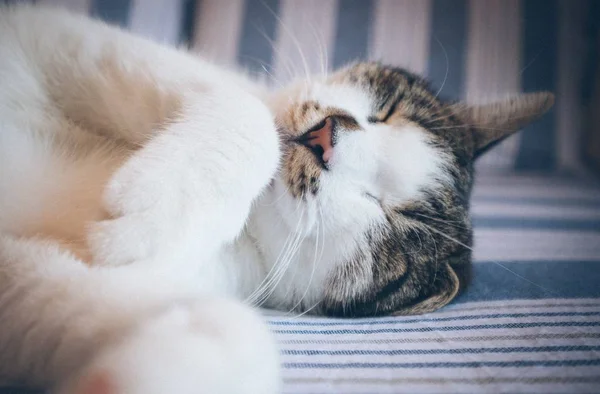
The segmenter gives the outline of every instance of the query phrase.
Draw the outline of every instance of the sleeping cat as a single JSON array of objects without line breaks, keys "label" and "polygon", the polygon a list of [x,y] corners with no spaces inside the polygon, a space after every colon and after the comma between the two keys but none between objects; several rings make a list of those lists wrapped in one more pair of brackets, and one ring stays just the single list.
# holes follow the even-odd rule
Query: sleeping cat
[{"label": "sleeping cat", "polygon": [[350,317],[431,312],[451,301],[468,278],[472,232],[468,210],[474,160],[490,147],[544,113],[554,102],[550,93],[524,94],[504,101],[475,107],[441,101],[422,78],[401,69],[374,63],[355,63],[330,75],[301,80],[275,90],[180,51],[146,41],[96,21],[50,9],[20,6],[0,9],[0,380],[46,387],[60,393],[100,394],[207,393],[276,393],[279,387],[276,346],[252,306],[265,306],[299,314],[308,313]]}]

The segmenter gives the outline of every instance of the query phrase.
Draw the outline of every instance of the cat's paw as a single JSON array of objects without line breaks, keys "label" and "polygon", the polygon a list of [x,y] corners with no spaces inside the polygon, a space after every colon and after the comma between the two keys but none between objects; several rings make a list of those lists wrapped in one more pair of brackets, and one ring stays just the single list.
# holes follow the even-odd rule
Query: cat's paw
[{"label": "cat's paw", "polygon": [[156,255],[158,247],[156,240],[160,235],[149,220],[142,215],[133,214],[105,220],[92,223],[88,228],[87,241],[91,256],[92,264],[102,266],[119,266],[136,262],[151,260]]},{"label": "cat's paw", "polygon": [[274,342],[266,326],[254,312],[238,304],[224,301],[210,301],[210,303],[181,305],[158,317],[144,323],[127,338],[102,353],[92,363],[57,392],[63,394],[162,394],[166,393],[189,394],[207,393],[214,394],[276,394],[280,386],[278,356]]},{"label": "cat's paw", "polygon": [[106,219],[89,224],[87,236],[88,246],[91,252],[93,264],[115,266],[156,259],[161,253],[165,254],[169,253],[172,259],[179,249],[177,242],[182,240],[185,230],[189,227],[184,216],[186,207],[192,207],[191,203],[182,200],[182,196],[190,195],[184,189],[186,183],[167,171],[168,167],[160,158],[160,154],[152,154],[151,150],[152,146],[147,146],[132,157],[116,172],[105,187],[103,202]]},{"label": "cat's paw", "polygon": [[[105,188],[103,204],[107,219],[91,224],[88,230],[88,245],[92,255],[92,264],[116,266],[140,261],[179,260],[200,260],[212,257],[222,245],[234,239],[242,230],[252,203],[251,195],[244,197],[226,188],[207,174],[205,169],[183,164],[181,159],[169,158],[175,148],[169,148],[169,144],[175,142],[162,134],[131,157],[114,175]],[[191,156],[193,152],[184,152],[179,156]],[[226,185],[242,183],[227,181]]]}]

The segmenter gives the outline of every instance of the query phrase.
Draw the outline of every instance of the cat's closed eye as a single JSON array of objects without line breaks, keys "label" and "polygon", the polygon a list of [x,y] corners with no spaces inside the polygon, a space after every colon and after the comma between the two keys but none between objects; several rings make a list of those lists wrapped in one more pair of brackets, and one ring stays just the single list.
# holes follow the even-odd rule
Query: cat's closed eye
[{"label": "cat's closed eye", "polygon": [[[303,297],[291,303],[289,308],[342,316],[367,316],[392,313],[411,314],[435,310],[452,300],[465,280],[462,273],[470,262],[472,232],[467,203],[472,181],[472,163],[487,146],[517,130],[519,125],[492,123],[500,119],[525,119],[537,117],[551,105],[551,97],[546,94],[531,95],[485,107],[466,110],[440,100],[423,79],[404,70],[372,63],[363,63],[338,71],[323,86],[301,87],[298,101],[281,100],[282,106],[276,108],[277,121],[300,136],[285,150],[283,170],[275,182],[276,196],[274,203],[284,215],[288,228],[307,227],[312,236],[327,238],[328,250],[327,257],[317,259],[316,269],[321,280],[319,287],[308,281],[312,297],[320,303],[316,308]],[[298,280],[290,279],[289,283],[299,295],[306,293]],[[289,302],[282,293],[277,300],[287,306]],[[488,130],[506,130],[492,134]],[[459,222],[459,227],[445,225]],[[296,265],[303,267],[300,258]]]}]

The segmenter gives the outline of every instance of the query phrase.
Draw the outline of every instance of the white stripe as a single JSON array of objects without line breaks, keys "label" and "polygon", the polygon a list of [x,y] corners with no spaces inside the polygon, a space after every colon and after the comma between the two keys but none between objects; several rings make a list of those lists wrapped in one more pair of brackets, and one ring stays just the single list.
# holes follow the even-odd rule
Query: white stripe
[{"label": "white stripe", "polygon": [[68,10],[75,13],[87,14],[89,13],[90,5],[91,0],[37,0],[37,4],[51,5],[60,7]]},{"label": "white stripe", "polygon": [[[333,385],[326,382],[318,384],[295,382],[293,386],[288,385],[283,389],[283,394],[302,393],[312,393],[383,394],[413,393],[426,394],[452,393],[456,394],[489,393],[541,393],[545,394],[564,393],[591,393],[598,392],[598,383],[592,384],[558,384],[550,382],[537,384],[503,383],[482,385],[453,383],[439,384],[413,384],[409,382],[400,384],[383,384],[375,385],[353,381],[345,384]],[[440,373],[437,369],[433,370],[422,370],[418,372],[402,370],[384,370],[368,371],[367,375],[363,374],[364,371],[348,370],[335,371],[321,370],[308,370],[298,371],[298,376],[304,376],[310,379],[319,376],[333,376],[337,378],[346,377],[353,379],[380,377],[384,379],[393,379],[393,377],[412,376],[429,377],[436,376]],[[597,368],[583,368],[576,370],[580,373],[562,368],[545,368],[541,371],[536,368],[509,369],[513,376],[520,377],[542,376],[547,378],[576,376],[578,375],[593,376],[598,373]],[[450,377],[457,377],[480,378],[492,376],[497,376],[504,371],[500,368],[487,368],[471,370],[464,369],[450,369],[443,371]],[[285,371],[284,376],[291,377],[289,372]]]},{"label": "white stripe", "polygon": [[530,230],[514,229],[476,229],[474,236],[474,261],[494,261],[499,262],[522,261],[598,261],[600,257],[600,233],[580,231],[559,231],[534,229]]},{"label": "white stripe", "polygon": [[593,188],[585,188],[562,185],[557,186],[550,184],[540,184],[538,185],[525,185],[513,188],[501,185],[488,185],[484,187],[478,187],[474,189],[473,195],[473,199],[489,197],[498,198],[536,198],[552,200],[553,199],[579,199],[594,202],[600,201],[600,195],[597,189]]},{"label": "white stripe", "polygon": [[337,0],[306,0],[302,1],[290,0],[281,0],[281,19],[278,26],[274,51],[274,74],[279,83],[284,83],[295,77],[303,77],[307,74],[313,74],[326,73],[330,68],[329,59],[332,59],[333,42],[336,23]]},{"label": "white stripe", "polygon": [[[553,298],[545,299],[531,299],[513,300],[491,301],[476,301],[459,304],[451,304],[443,310],[462,311],[469,310],[475,308],[488,308],[492,310],[512,310],[515,308],[528,308],[532,307],[540,311],[553,311],[557,308],[562,308],[566,307],[571,311],[588,310],[588,308],[596,308],[600,307],[600,298],[579,298],[575,299]],[[588,304],[591,306],[581,306]],[[504,313],[499,311],[497,313]]]},{"label": "white stripe", "polygon": [[[469,21],[467,53],[466,88],[468,102],[478,103],[493,100],[519,91],[521,38],[520,0],[469,0]],[[478,167],[484,169],[505,170],[512,167],[517,153],[520,139],[518,133],[504,142],[479,160]]]},{"label": "white stripe", "polygon": [[[502,314],[513,313],[523,313],[534,312],[538,313],[553,312],[581,312],[600,311],[600,298],[578,298],[574,299],[552,298],[534,299],[491,301],[477,301],[465,303],[451,304],[444,308],[432,313],[410,317],[396,317],[396,319],[409,319],[445,318],[452,316],[461,316],[476,315],[494,313]],[[284,312],[271,310],[263,310],[263,314],[269,321],[278,322],[313,322],[317,323],[326,322],[343,322],[348,321],[345,319],[339,319],[320,316],[303,316],[299,318],[288,317]],[[382,319],[394,319],[394,317],[383,317],[381,318],[367,318],[353,319],[352,322],[365,322],[365,324]]]},{"label": "white stripe", "polygon": [[[293,320],[286,325],[273,325],[271,329],[283,331],[275,334],[286,338],[293,335],[312,336],[323,334],[329,336],[367,335],[379,337],[380,335],[392,337],[402,335],[427,336],[435,332],[431,330],[440,329],[455,336],[462,335],[466,332],[483,332],[478,326],[508,325],[522,323],[557,323],[590,322],[600,323],[600,315],[588,316],[569,315],[565,316],[558,316],[497,317],[490,317],[483,319],[467,319],[435,320],[443,316],[415,317],[385,317],[363,322],[356,322],[352,320],[335,320],[336,325],[306,325],[301,323],[315,321],[311,319]],[[485,328],[484,333],[511,330],[528,330],[530,327],[518,328]],[[445,314],[444,318],[464,316],[462,313],[455,312],[449,316]],[[289,330],[294,331],[300,330],[308,332],[302,334],[290,333]],[[572,327],[568,330],[580,331],[582,327]],[[350,334],[333,332],[338,331],[350,331]],[[512,312],[503,311],[503,313],[511,316]],[[488,314],[481,311],[474,315]],[[539,312],[535,309],[531,309],[527,312]],[[592,329],[600,330],[600,324]],[[564,330],[564,327],[551,327]],[[378,332],[384,329],[391,332]],[[366,331],[359,334],[355,331]],[[487,311],[491,314],[496,311]],[[453,329],[445,331],[448,327]],[[399,330],[392,333],[391,330]]]},{"label": "white stripe", "polygon": [[375,4],[373,27],[371,42],[371,58],[397,66],[401,66],[420,74],[425,73],[429,54],[431,9],[431,0],[377,0]]},{"label": "white stripe", "polygon": [[471,213],[476,216],[511,218],[531,218],[554,219],[596,220],[600,221],[600,210],[596,207],[566,206],[547,206],[539,204],[499,203],[492,203],[480,201],[474,201],[471,209]]},{"label": "white stripe", "polygon": [[554,175],[549,176],[511,173],[510,175],[502,176],[497,174],[489,175],[485,174],[476,178],[476,187],[485,187],[485,185],[514,187],[544,185],[546,186],[550,185],[554,187],[595,187],[600,193],[600,184],[596,179],[592,178],[563,177]]},{"label": "white stripe", "polygon": [[158,42],[173,45],[178,44],[183,14],[183,0],[133,0],[130,13],[130,22],[129,27],[131,31]]},{"label": "white stripe", "polygon": [[203,56],[220,64],[229,65],[235,65],[242,27],[244,8],[244,0],[202,0],[198,8],[196,18],[194,38],[194,50],[202,53]]},{"label": "white stripe", "polygon": [[[313,340],[325,339],[329,340],[353,338],[363,340],[391,340],[401,338],[438,338],[442,335],[448,337],[468,337],[466,336],[478,337],[483,335],[488,336],[522,335],[533,336],[541,333],[548,334],[563,335],[576,333],[583,334],[587,333],[596,335],[600,334],[600,327],[596,325],[591,327],[580,327],[563,325],[561,326],[537,326],[521,328],[503,328],[471,329],[467,328],[460,330],[443,330],[439,327],[435,330],[428,332],[384,332],[366,333],[362,332],[350,333],[328,334],[312,333],[292,334],[276,333],[275,336],[278,341],[294,339]],[[598,338],[585,338],[580,340],[594,343],[599,344]],[[327,349],[328,344],[323,344],[318,347],[320,349]],[[444,343],[433,343],[432,346],[444,346]],[[355,345],[348,345],[348,348]]]},{"label": "white stripe", "polygon": [[[572,351],[568,352],[537,352],[473,354],[444,354],[396,355],[349,355],[337,356],[327,355],[293,356],[283,355],[280,360],[285,363],[302,363],[306,362],[327,364],[371,363],[375,364],[392,363],[448,363],[453,364],[457,363],[486,362],[501,362],[538,361],[543,362],[548,360],[559,361],[593,359],[597,357],[595,351]],[[421,369],[412,376],[428,376],[422,372],[428,370],[427,365],[417,368],[403,368],[397,369],[392,367],[388,370],[404,371],[408,369]],[[473,366],[446,367],[447,370],[455,369],[462,370],[482,370]],[[367,367],[362,370],[369,375],[377,374],[376,369]],[[354,371],[360,371],[361,367],[356,367],[345,372],[350,374]],[[501,369],[501,367],[486,366],[485,368]],[[443,369],[439,366],[430,368],[434,370]],[[514,366],[509,368],[513,369],[522,367]],[[329,368],[335,371],[337,368]]]}]

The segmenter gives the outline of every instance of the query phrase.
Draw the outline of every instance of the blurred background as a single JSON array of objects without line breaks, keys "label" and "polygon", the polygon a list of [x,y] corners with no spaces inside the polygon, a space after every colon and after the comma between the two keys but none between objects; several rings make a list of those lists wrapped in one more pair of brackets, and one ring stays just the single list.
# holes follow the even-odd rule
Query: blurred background
[{"label": "blurred background", "polygon": [[557,105],[542,120],[509,139],[480,161],[479,171],[504,172],[580,174],[600,174],[600,0],[36,0],[37,3],[62,5],[76,12],[91,14],[157,41],[173,45],[182,45],[219,63],[239,66],[264,76],[274,84],[282,84],[294,76],[309,72],[318,73],[336,68],[358,59],[378,60],[407,68],[428,77],[442,97],[477,102],[488,101],[522,91],[549,90],[557,94]]}]

